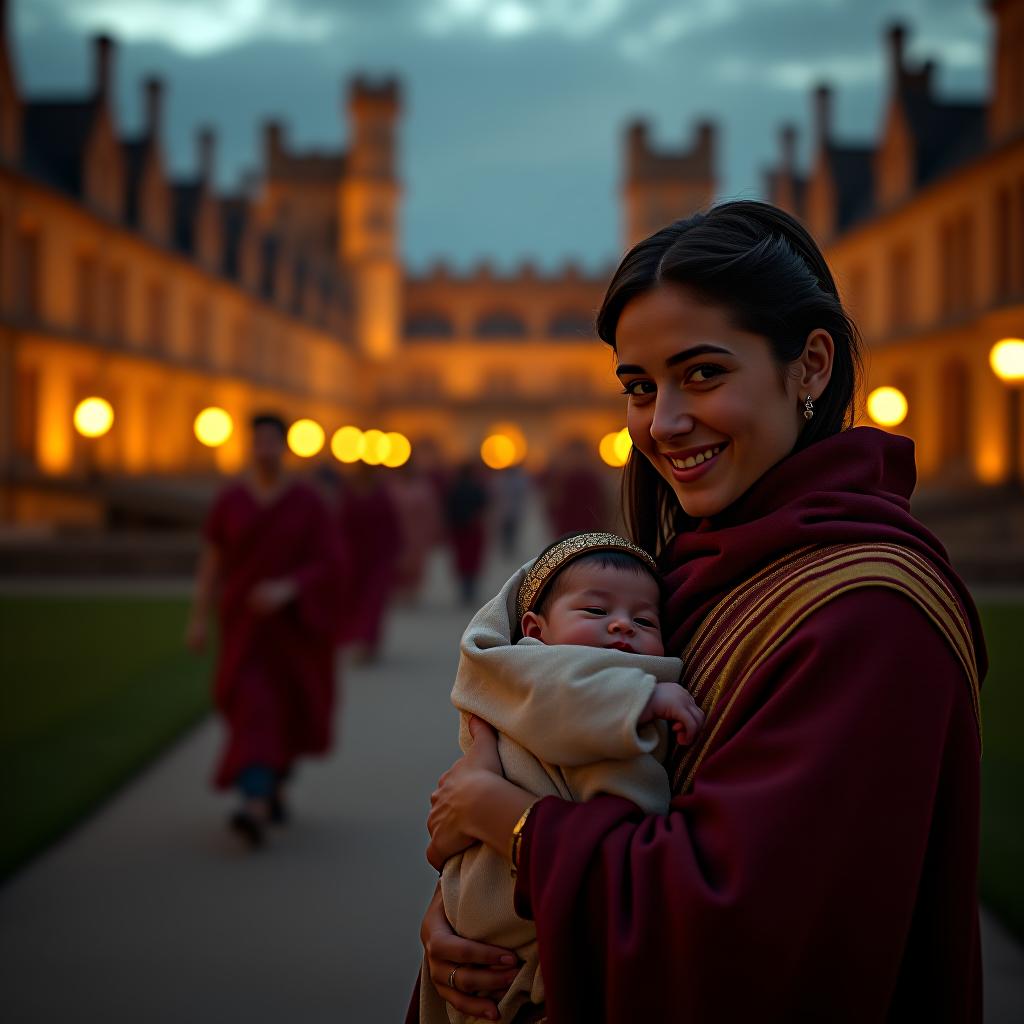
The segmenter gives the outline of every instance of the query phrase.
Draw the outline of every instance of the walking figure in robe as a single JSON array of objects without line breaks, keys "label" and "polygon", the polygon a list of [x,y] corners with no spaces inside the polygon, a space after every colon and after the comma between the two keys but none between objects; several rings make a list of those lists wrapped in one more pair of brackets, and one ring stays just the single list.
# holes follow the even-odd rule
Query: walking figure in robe
[{"label": "walking figure in robe", "polygon": [[250,474],[226,486],[213,504],[204,529],[205,541],[198,567],[194,601],[185,639],[196,652],[206,647],[210,614],[216,608],[219,630],[219,648],[213,697],[227,732],[213,778],[216,788],[237,790],[241,801],[229,820],[230,827],[251,846],[262,845],[269,825],[283,823],[287,815],[283,789],[299,756],[327,754],[332,744],[332,714],[335,696],[334,657],[338,618],[336,606],[343,569],[326,505],[313,487],[284,473],[285,421],[273,414],[259,414],[252,419],[252,465]]}]

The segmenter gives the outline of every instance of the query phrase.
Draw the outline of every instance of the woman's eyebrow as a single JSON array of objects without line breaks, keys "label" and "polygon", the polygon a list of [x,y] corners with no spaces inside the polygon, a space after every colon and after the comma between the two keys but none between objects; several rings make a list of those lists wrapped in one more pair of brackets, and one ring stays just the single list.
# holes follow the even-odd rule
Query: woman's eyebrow
[{"label": "woman's eyebrow", "polygon": [[[680,363],[695,357],[708,354],[718,354],[733,355],[731,351],[725,348],[711,344],[707,343],[681,350],[665,360],[666,367],[672,367]],[[635,364],[620,364],[615,371],[616,375],[641,374],[645,373],[643,367]]]},{"label": "woman's eyebrow", "polygon": [[713,344],[705,343],[681,351],[667,358],[665,362],[667,367],[672,367],[678,364],[694,357],[708,354],[719,354],[732,355],[733,353],[727,349]]}]

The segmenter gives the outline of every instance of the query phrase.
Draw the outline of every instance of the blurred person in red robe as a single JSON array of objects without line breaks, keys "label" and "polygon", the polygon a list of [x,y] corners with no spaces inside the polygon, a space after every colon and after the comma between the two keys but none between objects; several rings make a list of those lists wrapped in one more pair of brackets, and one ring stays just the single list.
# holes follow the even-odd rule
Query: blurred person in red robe
[{"label": "blurred person in red robe", "polygon": [[522,463],[494,473],[492,491],[495,499],[496,513],[495,517],[503,555],[509,558],[517,557],[520,533],[530,497],[531,481]]},{"label": "blurred person in red robe", "polygon": [[556,537],[578,532],[591,532],[609,529],[608,501],[605,479],[584,440],[574,440],[544,475],[547,509],[552,528]]},{"label": "blurred person in red robe", "polygon": [[459,466],[450,482],[446,497],[446,521],[453,552],[454,567],[462,603],[467,606],[475,604],[477,581],[482,570],[486,547],[486,528],[485,519],[489,498],[477,468],[472,462],[466,461]]},{"label": "blurred person in red robe", "polygon": [[385,622],[396,587],[400,547],[401,526],[398,509],[383,476],[388,470],[357,463],[353,465],[343,478],[339,515],[339,530],[350,556],[353,579],[358,581],[358,599],[347,609],[342,644],[355,648],[357,660],[370,663],[379,656]]},{"label": "blurred person in red robe", "polygon": [[419,594],[430,553],[443,537],[441,505],[435,483],[413,460],[393,472],[388,479],[389,487],[397,512],[399,524],[400,552],[396,573],[396,591],[406,600],[415,601]]},{"label": "blurred person in red robe", "polygon": [[334,689],[335,606],[341,567],[325,502],[309,484],[290,478],[283,469],[286,427],[278,415],[260,414],[252,420],[252,470],[248,476],[224,487],[209,513],[186,640],[191,648],[200,652],[207,642],[209,615],[216,601],[220,642],[213,699],[226,724],[227,734],[213,781],[218,788],[238,788],[243,802],[230,818],[231,827],[254,846],[262,843],[268,823],[285,821],[284,786],[298,757],[326,753],[331,748]]},{"label": "blurred person in red robe", "polygon": [[[536,921],[549,1024],[650,1021],[981,1021],[981,978],[977,896],[979,826],[980,686],[987,660],[977,612],[939,541],[909,513],[916,476],[912,441],[853,423],[859,340],[821,251],[797,220],[767,204],[743,201],[671,225],[630,249],[613,278],[598,320],[599,334],[615,351],[633,445],[624,488],[632,540],[656,554],[666,575],[668,652],[684,659],[684,682],[707,716],[701,737],[669,758],[672,805],[666,815],[646,815],[629,801],[603,794],[580,806],[549,797],[539,801],[501,777],[495,738],[485,723],[472,722],[474,745],[443,777],[431,798],[429,858],[434,867],[478,840],[511,861],[519,914]],[[421,928],[432,984],[455,1011],[496,1019],[495,1005],[518,967],[509,952],[454,935],[436,893]]]}]

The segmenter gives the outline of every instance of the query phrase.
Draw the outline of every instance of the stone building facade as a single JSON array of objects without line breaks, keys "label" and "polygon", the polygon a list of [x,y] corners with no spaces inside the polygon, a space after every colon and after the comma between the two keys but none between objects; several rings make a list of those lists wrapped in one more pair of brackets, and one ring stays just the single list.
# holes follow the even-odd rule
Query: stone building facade
[{"label": "stone building facade", "polygon": [[[223,406],[240,426],[259,408],[316,419],[328,433],[344,424],[395,430],[450,460],[473,455],[494,422],[515,422],[527,439],[530,466],[539,468],[577,438],[592,446],[624,420],[609,351],[593,336],[593,320],[608,276],[568,265],[551,275],[528,264],[504,274],[483,263],[463,274],[439,263],[423,274],[409,273],[401,261],[400,82],[354,77],[346,83],[342,100],[350,137],[346,151],[297,151],[280,122],[265,123],[260,170],[242,191],[226,196],[213,187],[216,138],[208,127],[197,131],[194,175],[172,180],[162,147],[164,84],[156,78],[141,83],[147,119],[138,137],[123,137],[112,102],[117,47],[108,37],[94,40],[94,79],[88,96],[32,97],[19,89],[2,0],[0,9],[0,201],[0,519],[18,523],[100,521],[126,482],[202,479],[237,470],[246,460],[244,428],[219,449],[204,448],[193,436],[192,420],[207,405]],[[911,416],[899,429],[916,438],[925,486],[960,488],[998,483],[1009,475],[1009,394],[987,367],[988,348],[1001,336],[1024,333],[1024,33],[1023,0],[991,3],[995,27],[993,90],[987,103],[940,99],[933,65],[909,66],[902,27],[889,32],[890,88],[879,139],[857,146],[836,139],[828,87],[815,91],[811,166],[797,168],[795,128],[783,128],[781,161],[766,177],[766,196],[802,217],[822,242],[869,347],[868,387],[892,383],[907,394]],[[713,202],[716,191],[716,126],[701,121],[688,148],[655,150],[646,124],[638,120],[624,131],[621,206],[624,244]],[[106,436],[88,441],[73,430],[72,410],[87,395],[105,396],[115,410],[115,426]]]}]

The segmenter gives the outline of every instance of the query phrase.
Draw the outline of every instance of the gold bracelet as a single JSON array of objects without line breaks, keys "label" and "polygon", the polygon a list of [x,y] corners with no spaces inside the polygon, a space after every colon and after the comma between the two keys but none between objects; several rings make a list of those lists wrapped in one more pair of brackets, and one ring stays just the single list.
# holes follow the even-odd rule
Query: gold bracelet
[{"label": "gold bracelet", "polygon": [[516,823],[513,828],[511,836],[510,854],[511,868],[511,875],[514,879],[517,873],[522,837],[522,832],[530,814],[534,807],[539,801],[538,799],[528,806]]}]

